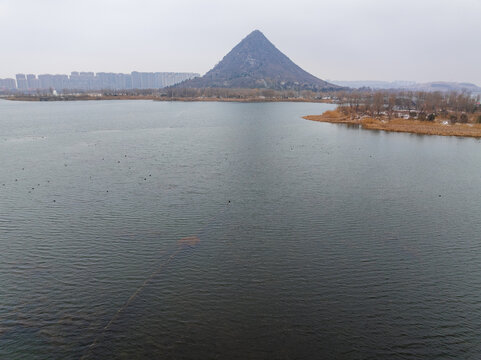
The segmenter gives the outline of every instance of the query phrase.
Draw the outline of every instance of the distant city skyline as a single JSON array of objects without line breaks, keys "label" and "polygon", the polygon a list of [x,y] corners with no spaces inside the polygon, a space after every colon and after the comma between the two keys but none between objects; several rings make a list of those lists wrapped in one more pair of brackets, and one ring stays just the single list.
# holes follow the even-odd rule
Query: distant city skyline
[{"label": "distant city skyline", "polygon": [[129,74],[122,73],[100,72],[84,72],[72,71],[70,75],[64,74],[30,74],[20,73],[15,75],[15,78],[0,78],[0,90],[14,90],[23,91],[48,90],[81,90],[85,91],[94,90],[119,90],[142,89],[158,89],[170,86],[195,77],[200,75],[196,73],[153,72],[140,72],[134,71]]},{"label": "distant city skyline", "polygon": [[300,0],[293,2],[250,0],[235,2],[217,0],[161,2],[153,0],[41,0],[0,0],[0,23],[2,58],[0,64],[0,78],[10,78],[27,70],[32,73],[68,73],[73,69],[94,69],[126,74],[134,68],[143,73],[158,69],[170,72],[194,72],[203,74],[213,67],[237,43],[254,29],[259,29],[284,53],[305,70],[322,79],[355,80],[404,80],[420,82],[441,81],[470,82],[481,86],[481,50],[479,46],[481,0],[339,0],[335,2],[323,0]]}]

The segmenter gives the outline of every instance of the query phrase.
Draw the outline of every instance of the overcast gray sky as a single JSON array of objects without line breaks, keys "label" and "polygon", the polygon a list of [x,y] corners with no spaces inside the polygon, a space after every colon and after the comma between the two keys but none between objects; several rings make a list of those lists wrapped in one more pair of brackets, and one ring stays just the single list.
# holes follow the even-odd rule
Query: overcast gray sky
[{"label": "overcast gray sky", "polygon": [[244,37],[254,29],[259,29],[282,51],[304,69],[323,79],[348,80],[363,80],[466,81],[481,85],[481,0],[302,0],[288,1],[236,0],[201,0],[0,0],[0,77],[11,77],[16,73],[69,73],[74,70],[99,72],[162,71],[194,72],[205,73]]}]

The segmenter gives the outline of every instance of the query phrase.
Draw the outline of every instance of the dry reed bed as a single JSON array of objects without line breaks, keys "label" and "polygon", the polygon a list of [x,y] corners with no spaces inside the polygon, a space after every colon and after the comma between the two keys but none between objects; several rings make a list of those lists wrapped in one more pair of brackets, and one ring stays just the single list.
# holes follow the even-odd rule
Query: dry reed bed
[{"label": "dry reed bed", "polygon": [[371,118],[353,119],[345,116],[336,110],[325,111],[322,115],[311,115],[302,117],[305,119],[314,121],[334,123],[352,124],[359,125],[362,129],[375,130],[380,130],[394,132],[402,132],[428,135],[451,136],[472,137],[481,138],[481,124],[460,124],[458,123],[453,125],[445,124],[441,121],[430,122],[398,118],[390,119],[392,120]]}]

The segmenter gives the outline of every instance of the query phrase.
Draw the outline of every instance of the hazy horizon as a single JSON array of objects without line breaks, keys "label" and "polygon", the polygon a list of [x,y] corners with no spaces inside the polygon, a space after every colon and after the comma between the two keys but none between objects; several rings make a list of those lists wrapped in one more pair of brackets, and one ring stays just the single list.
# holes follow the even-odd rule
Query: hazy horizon
[{"label": "hazy horizon", "polygon": [[480,29],[481,1],[463,0],[457,2],[426,0],[417,2],[413,1],[343,0],[335,3],[301,0],[293,4],[282,4],[271,1],[258,2],[250,0],[233,4],[215,0],[200,4],[191,0],[182,0],[161,4],[153,0],[133,1],[125,0],[73,1],[45,0],[41,2],[30,0],[0,0],[0,30],[5,35],[0,42],[3,51],[0,69],[0,78],[13,77],[17,73],[59,73],[68,74],[72,71],[115,72],[128,73],[132,71],[171,72],[194,72],[203,74],[209,70],[242,39],[255,29],[261,30],[272,43],[301,67],[319,78],[343,81],[370,80],[389,81],[400,80],[421,82],[438,81],[471,82],[481,86],[481,50],[478,45]]}]

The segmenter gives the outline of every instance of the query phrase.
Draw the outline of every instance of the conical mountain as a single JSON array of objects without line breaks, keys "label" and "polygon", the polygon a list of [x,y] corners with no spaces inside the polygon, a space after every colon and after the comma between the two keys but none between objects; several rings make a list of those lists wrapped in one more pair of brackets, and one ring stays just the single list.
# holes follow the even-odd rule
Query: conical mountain
[{"label": "conical mountain", "polygon": [[301,89],[322,90],[339,89],[340,87],[322,80],[306,72],[275,47],[259,30],[255,30],[234,47],[217,65],[202,77],[188,80],[177,85],[177,87],[188,88],[207,88],[211,87],[234,88],[266,88],[279,90],[288,89]]}]

